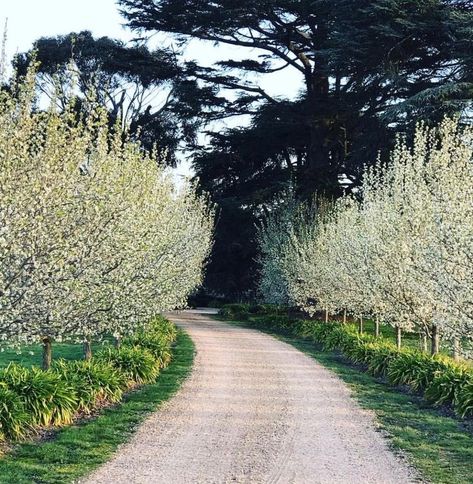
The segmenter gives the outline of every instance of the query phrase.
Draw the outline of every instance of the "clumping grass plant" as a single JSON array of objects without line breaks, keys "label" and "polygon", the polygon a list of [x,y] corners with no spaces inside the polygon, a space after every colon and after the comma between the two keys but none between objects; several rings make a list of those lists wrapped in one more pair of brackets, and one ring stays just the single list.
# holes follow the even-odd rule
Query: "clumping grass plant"
[{"label": "clumping grass plant", "polygon": [[155,358],[152,353],[145,348],[141,348],[136,346],[128,346],[124,345],[118,348],[108,348],[98,353],[96,357],[97,360],[106,362],[126,376],[128,385],[150,383],[156,379],[159,373],[159,363]]},{"label": "clumping grass plant", "polygon": [[123,395],[123,390],[127,385],[127,376],[116,369],[108,363],[95,358],[88,361],[72,361],[60,360],[53,363],[53,371],[60,375],[61,379],[68,382],[75,390],[77,397],[79,410],[89,413],[95,406],[110,403],[115,403],[120,401]]},{"label": "clumping grass plant", "polygon": [[38,367],[25,367],[18,364],[12,364],[0,371],[0,441],[4,443],[25,439],[38,430],[69,425],[79,416],[87,415],[108,405],[120,402],[127,391],[138,386],[155,382],[162,368],[167,367],[171,360],[173,345],[177,337],[177,330],[171,322],[161,317],[153,319],[147,326],[150,331],[141,330],[134,339],[128,338],[124,339],[120,347],[105,347],[89,360],[56,360],[49,370],[43,370]]},{"label": "clumping grass plant", "polygon": [[7,388],[16,393],[22,400],[26,410],[30,416],[32,425],[40,427],[67,425],[71,423],[76,412],[79,404],[75,388],[53,371],[44,371],[36,367],[28,368],[13,364],[0,372],[0,381],[5,384]]},{"label": "clumping grass plant", "polygon": [[6,440],[18,440],[24,437],[31,421],[31,419],[25,408],[25,404],[20,395],[9,389],[6,384],[2,382],[0,385],[0,442],[4,442]]}]

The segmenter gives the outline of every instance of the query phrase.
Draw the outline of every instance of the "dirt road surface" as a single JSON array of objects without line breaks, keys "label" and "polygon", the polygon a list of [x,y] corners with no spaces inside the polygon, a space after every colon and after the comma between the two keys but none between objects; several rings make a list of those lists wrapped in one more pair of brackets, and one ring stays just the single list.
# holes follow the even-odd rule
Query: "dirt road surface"
[{"label": "dirt road surface", "polygon": [[288,345],[262,333],[212,320],[209,314],[192,311],[173,314],[171,318],[188,332],[195,343],[197,352],[193,372],[176,396],[164,405],[143,424],[130,442],[119,449],[115,457],[91,476],[87,483],[282,483],[378,483],[402,483],[415,482],[415,476],[405,463],[389,450],[386,439],[376,429],[372,415],[360,408],[350,396],[350,391],[341,380],[314,360]]}]

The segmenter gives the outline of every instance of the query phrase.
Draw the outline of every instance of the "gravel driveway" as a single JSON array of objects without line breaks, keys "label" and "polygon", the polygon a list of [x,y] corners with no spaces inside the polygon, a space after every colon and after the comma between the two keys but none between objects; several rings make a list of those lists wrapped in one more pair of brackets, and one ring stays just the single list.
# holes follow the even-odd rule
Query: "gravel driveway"
[{"label": "gravel driveway", "polygon": [[194,370],[177,395],[163,406],[143,424],[130,442],[120,448],[115,457],[91,476],[87,483],[232,483],[400,483],[415,482],[415,477],[404,462],[390,451],[381,433],[377,431],[371,415],[360,408],[350,396],[350,392],[343,382],[315,361],[288,345],[262,333],[214,321],[206,314],[195,312],[184,312],[169,316],[187,331],[195,342],[197,351]]}]

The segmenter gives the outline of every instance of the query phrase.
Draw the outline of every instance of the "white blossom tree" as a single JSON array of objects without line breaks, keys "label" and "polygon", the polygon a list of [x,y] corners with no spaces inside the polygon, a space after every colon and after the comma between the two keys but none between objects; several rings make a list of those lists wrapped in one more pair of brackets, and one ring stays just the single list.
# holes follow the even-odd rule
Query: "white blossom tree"
[{"label": "white blossom tree", "polygon": [[122,131],[108,127],[105,111],[99,105],[92,105],[85,119],[78,119],[73,103],[63,111],[57,112],[53,105],[48,112],[36,112],[34,94],[34,72],[30,71],[25,82],[16,86],[13,92],[1,91],[0,115],[0,336],[3,341],[19,344],[43,341],[45,350],[45,368],[50,364],[52,341],[67,338],[85,342],[86,353],[90,356],[90,339],[108,334],[119,336],[132,332],[158,312],[185,305],[187,296],[201,283],[204,265],[212,243],[213,214],[205,198],[197,195],[194,187],[187,186],[177,193],[170,178],[156,162],[156,154],[146,154],[138,144],[124,140]]},{"label": "white blossom tree", "polygon": [[[434,129],[419,124],[412,143],[400,136],[388,164],[378,164],[367,170],[356,199],[348,196],[339,200],[328,210],[311,219],[292,218],[284,224],[272,223],[270,236],[265,235],[271,249],[266,251],[263,260],[263,273],[279,280],[276,286],[286,288],[295,303],[310,314],[319,309],[348,311],[357,316],[368,315],[396,327],[399,347],[402,329],[432,336],[432,353],[439,352],[439,334],[458,351],[461,341],[468,347],[473,339],[473,167],[473,130],[460,127],[457,120],[447,119]],[[282,226],[291,228],[282,235],[278,233]],[[302,213],[293,209],[292,214]]]}]

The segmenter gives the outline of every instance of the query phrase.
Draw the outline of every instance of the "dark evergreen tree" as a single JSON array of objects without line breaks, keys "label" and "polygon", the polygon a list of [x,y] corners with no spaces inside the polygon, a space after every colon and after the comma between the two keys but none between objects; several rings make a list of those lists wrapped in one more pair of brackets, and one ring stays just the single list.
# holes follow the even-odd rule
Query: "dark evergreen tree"
[{"label": "dark evergreen tree", "polygon": [[[289,182],[293,182],[300,197],[309,198],[314,192],[334,197],[342,192],[341,178],[357,185],[365,165],[389,150],[396,132],[410,129],[417,120],[435,122],[446,114],[468,112],[473,92],[473,2],[453,0],[324,0],[218,0],[210,2],[199,0],[118,0],[131,27],[144,31],[160,31],[173,34],[182,42],[194,38],[213,43],[237,46],[248,50],[248,59],[222,61],[211,68],[193,65],[193,75],[204,82],[240,93],[231,105],[221,104],[214,109],[214,115],[254,114],[251,128],[220,133],[213,137],[210,148],[199,153],[195,159],[196,171],[202,183],[222,206],[253,214],[246,218],[251,225],[269,202],[271,194]],[[305,89],[297,101],[275,98],[261,88],[259,77],[291,68],[300,74]],[[223,224],[210,275],[211,279],[214,266],[228,267],[227,280],[233,279],[232,267],[238,266],[240,273],[251,257],[230,263],[230,256],[223,249],[242,234],[248,234],[246,255],[252,253],[251,229],[240,224],[232,230]],[[246,266],[247,281],[256,272],[254,265]]]},{"label": "dark evergreen tree", "polygon": [[174,53],[166,49],[149,50],[145,45],[128,46],[121,41],[106,37],[94,38],[89,30],[51,38],[47,37],[37,40],[31,51],[17,55],[14,62],[18,75],[23,75],[31,62],[32,52],[38,64],[38,83],[43,94],[54,98],[61,108],[65,106],[70,96],[71,70],[75,72],[81,99],[96,95],[102,104],[109,107],[110,122],[114,123],[119,119],[130,128],[131,135],[137,135],[146,148],[151,149],[155,143],[166,156],[168,164],[175,165],[175,153],[180,143],[185,142],[193,144],[197,130],[203,121],[200,115],[206,103],[217,104],[214,87],[199,86],[196,80],[189,77],[184,66],[180,64]]},{"label": "dark evergreen tree", "polygon": [[338,175],[347,175],[356,179],[362,165],[377,148],[383,146],[392,126],[423,117],[433,119],[460,108],[472,95],[473,5],[471,1],[442,0],[265,0],[256,2],[244,0],[226,0],[207,2],[200,0],[119,0],[132,27],[149,31],[162,31],[174,34],[180,39],[195,38],[259,51],[261,55],[256,59],[252,57],[242,61],[225,61],[211,69],[202,68],[196,72],[201,78],[224,87],[245,92],[244,103],[238,99],[239,106],[262,101],[279,104],[280,100],[273,98],[255,82],[241,81],[239,73],[267,74],[283,69],[294,69],[300,73],[305,85],[300,122],[309,133],[306,156],[301,171],[301,191],[310,193],[315,191],[338,194]]}]

